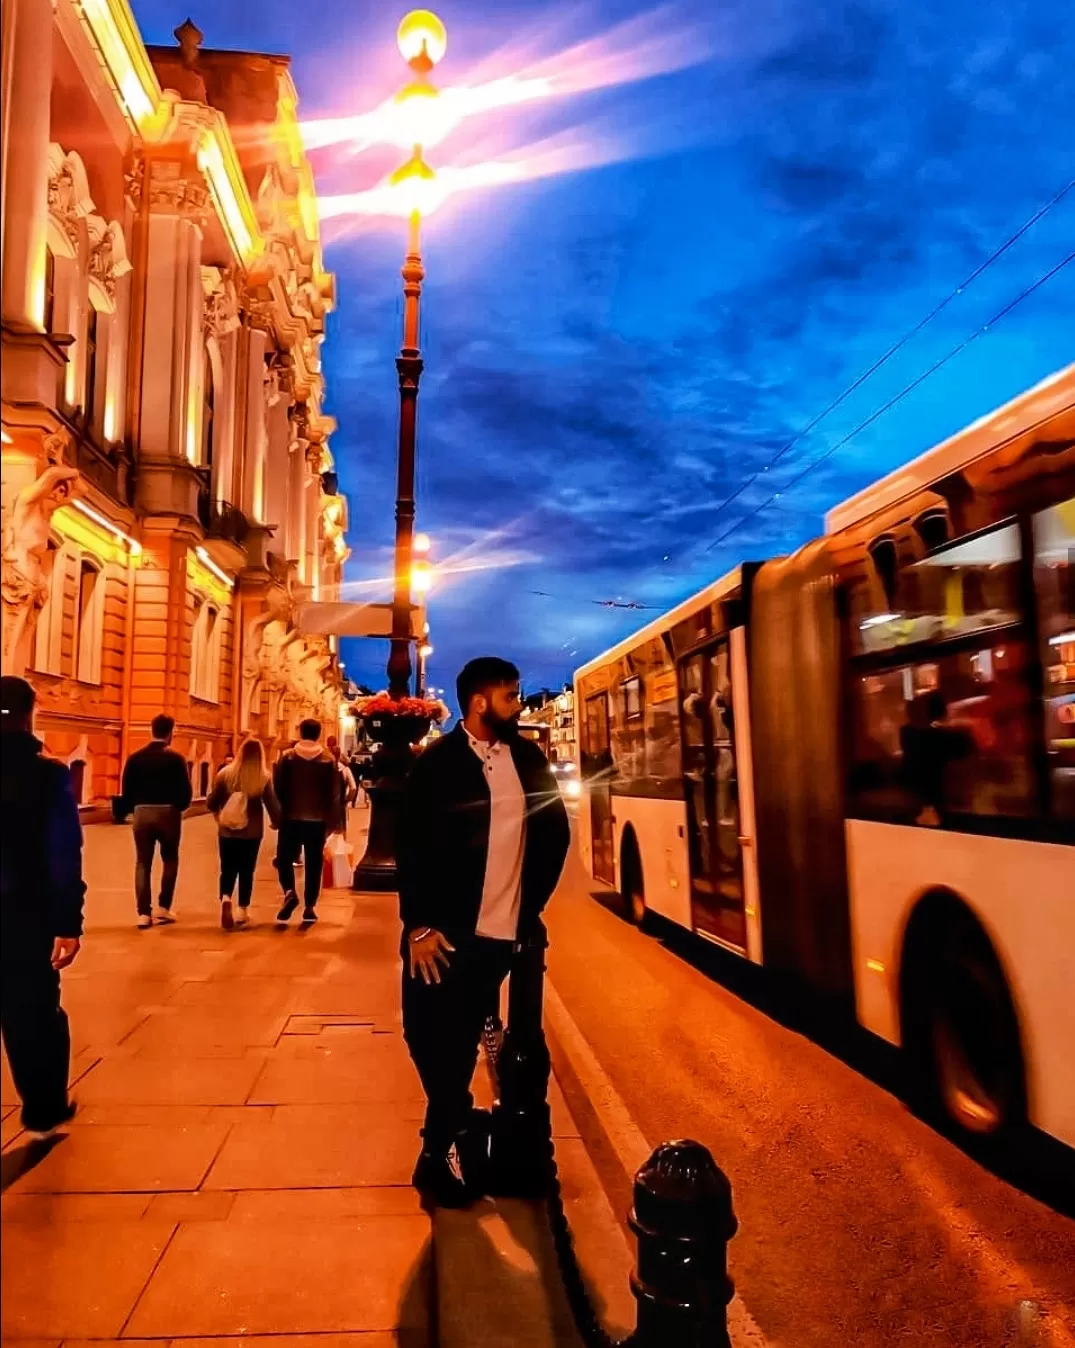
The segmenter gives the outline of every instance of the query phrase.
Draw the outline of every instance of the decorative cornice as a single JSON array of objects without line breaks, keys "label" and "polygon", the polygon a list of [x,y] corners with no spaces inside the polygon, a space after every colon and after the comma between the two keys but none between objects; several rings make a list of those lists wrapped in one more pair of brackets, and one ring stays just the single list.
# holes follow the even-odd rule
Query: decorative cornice
[{"label": "decorative cornice", "polygon": [[149,207],[153,212],[181,215],[203,225],[207,222],[209,207],[209,190],[200,178],[185,175],[177,161],[161,160],[151,162],[149,166]]}]

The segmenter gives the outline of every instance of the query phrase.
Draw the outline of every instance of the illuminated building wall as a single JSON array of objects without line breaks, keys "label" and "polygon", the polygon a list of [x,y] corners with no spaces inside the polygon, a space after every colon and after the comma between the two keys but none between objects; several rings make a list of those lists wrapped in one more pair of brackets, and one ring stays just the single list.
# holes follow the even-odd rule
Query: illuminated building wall
[{"label": "illuminated building wall", "polygon": [[50,752],[72,764],[84,804],[102,806],[117,792],[123,757],[147,739],[151,717],[163,710],[177,717],[177,747],[188,757],[197,797],[244,733],[258,733],[272,753],[307,713],[337,722],[340,682],[334,651],[295,632],[295,608],[309,596],[335,597],[345,554],[346,503],[333,479],[330,497],[321,480],[332,465],[319,350],[334,297],[333,279],[323,268],[310,169],[297,132],[297,96],[286,58],[209,50],[192,23],[181,24],[174,47],[145,47],[126,0],[8,0],[3,7],[3,453],[3,669],[28,676],[39,692],[38,730]]}]

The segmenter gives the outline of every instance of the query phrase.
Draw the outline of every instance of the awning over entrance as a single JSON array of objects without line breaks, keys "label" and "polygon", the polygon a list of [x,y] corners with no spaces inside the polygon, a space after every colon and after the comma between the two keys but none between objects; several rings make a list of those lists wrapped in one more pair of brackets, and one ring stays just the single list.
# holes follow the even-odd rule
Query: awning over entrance
[{"label": "awning over entrance", "polygon": [[[308,635],[334,635],[340,637],[366,637],[388,639],[392,636],[392,609],[390,604],[361,604],[341,602],[308,602],[297,606],[296,625],[300,633]],[[425,634],[426,611],[423,606],[411,605],[411,639],[418,640]]]}]

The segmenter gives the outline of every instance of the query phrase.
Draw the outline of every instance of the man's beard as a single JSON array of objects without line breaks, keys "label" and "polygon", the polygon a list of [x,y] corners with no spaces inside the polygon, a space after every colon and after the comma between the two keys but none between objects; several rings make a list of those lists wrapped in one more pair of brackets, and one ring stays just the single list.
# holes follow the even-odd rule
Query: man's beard
[{"label": "man's beard", "polygon": [[482,721],[485,726],[495,738],[501,741],[509,741],[518,737],[519,731],[519,720],[518,716],[503,718],[498,715],[491,709],[487,709],[482,715]]}]

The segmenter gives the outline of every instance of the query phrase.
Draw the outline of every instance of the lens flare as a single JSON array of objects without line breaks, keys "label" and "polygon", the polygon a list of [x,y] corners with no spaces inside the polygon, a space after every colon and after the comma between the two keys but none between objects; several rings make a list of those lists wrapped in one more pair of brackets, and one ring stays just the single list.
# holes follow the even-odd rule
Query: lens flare
[{"label": "lens flare", "polygon": [[[540,41],[528,44],[528,49],[505,48],[487,58],[467,81],[441,90],[436,113],[438,139],[443,140],[465,120],[482,113],[634,83],[690,68],[708,61],[713,48],[712,35],[697,24],[685,24],[674,8],[665,6],[554,53],[535,57],[533,49]],[[409,115],[394,97],[365,114],[305,121],[300,129],[308,152],[336,144],[346,144],[356,153],[380,144],[411,144],[399,123]]]}]

